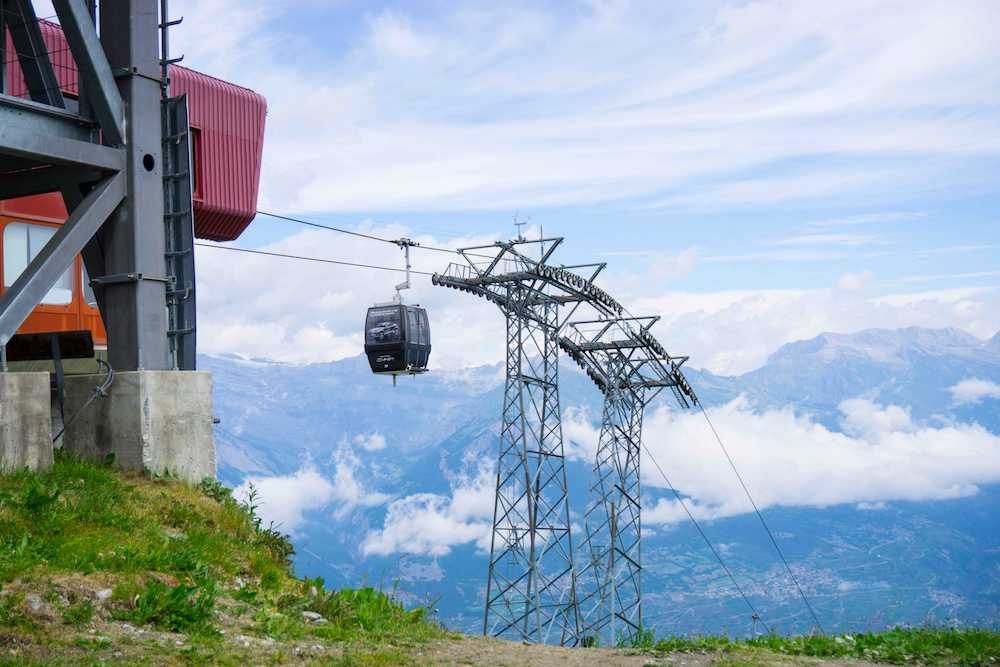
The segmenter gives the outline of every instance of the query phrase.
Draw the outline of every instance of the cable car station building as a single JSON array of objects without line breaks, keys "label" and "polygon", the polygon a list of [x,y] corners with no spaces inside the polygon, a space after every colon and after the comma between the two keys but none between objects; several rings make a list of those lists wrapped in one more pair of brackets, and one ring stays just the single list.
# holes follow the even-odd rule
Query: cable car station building
[{"label": "cable car station building", "polygon": [[78,456],[104,459],[111,454],[120,467],[172,474],[193,481],[215,474],[211,375],[196,370],[196,333],[194,237],[223,241],[236,239],[255,216],[266,110],[265,99],[252,91],[179,66],[168,55],[170,21],[164,0],[100,0],[99,22],[94,0],[53,0],[60,24],[38,19],[30,0],[0,0],[0,219],[0,469],[45,467],[52,461],[53,442]]}]

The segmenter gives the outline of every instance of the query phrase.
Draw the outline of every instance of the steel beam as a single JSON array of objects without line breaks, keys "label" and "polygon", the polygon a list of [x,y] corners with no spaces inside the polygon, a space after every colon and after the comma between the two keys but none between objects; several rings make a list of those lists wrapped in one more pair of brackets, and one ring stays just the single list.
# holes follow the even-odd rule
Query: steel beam
[{"label": "steel beam", "polygon": [[77,185],[99,181],[104,175],[100,172],[69,167],[52,166],[32,169],[8,174],[0,174],[0,200],[60,191],[67,185]]},{"label": "steel beam", "polygon": [[103,286],[110,362],[117,371],[169,369],[167,335],[165,250],[160,64],[158,49],[158,0],[103,0],[99,17],[103,48],[113,72],[124,72],[115,80],[127,112],[125,127],[125,171],[128,181],[128,196],[112,217],[101,236],[106,275],[129,275],[138,277],[135,281]]},{"label": "steel beam", "polygon": [[26,82],[29,94],[32,100],[57,107],[64,107],[65,103],[45,45],[31,0],[5,0],[8,27],[10,31],[13,45]]},{"label": "steel beam", "polygon": [[[106,275],[103,249],[101,243],[101,233],[97,232],[87,243],[81,254],[88,277],[97,277]],[[83,201],[84,195],[79,184],[73,183],[60,188],[67,211],[71,214]],[[102,289],[94,289],[94,295],[103,322],[107,322],[107,313],[104,298],[104,293]]]},{"label": "steel beam", "polygon": [[71,266],[75,257],[108,218],[125,196],[125,177],[121,174],[115,174],[98,184],[82,201],[9,289],[0,298],[0,346],[4,346],[63,273]]},{"label": "steel beam", "polygon": [[82,141],[93,141],[97,129],[92,119],[69,110],[55,107],[45,104],[6,95],[0,95],[0,126],[20,128],[25,131],[34,132]]},{"label": "steel beam", "polygon": [[33,123],[37,129],[33,131],[26,131],[24,127],[14,124],[3,123],[2,119],[8,107],[0,104],[0,155],[6,155],[33,161],[42,164],[52,164],[72,166],[105,171],[121,171],[125,166],[125,156],[122,150],[84,141],[66,138],[49,133],[46,129],[60,127],[62,123],[51,123],[49,118],[37,117]]},{"label": "steel beam", "polygon": [[53,0],[53,4],[76,63],[87,97],[87,101],[102,129],[105,143],[112,145],[122,145],[125,135],[122,99],[96,31],[90,11],[83,0]]}]

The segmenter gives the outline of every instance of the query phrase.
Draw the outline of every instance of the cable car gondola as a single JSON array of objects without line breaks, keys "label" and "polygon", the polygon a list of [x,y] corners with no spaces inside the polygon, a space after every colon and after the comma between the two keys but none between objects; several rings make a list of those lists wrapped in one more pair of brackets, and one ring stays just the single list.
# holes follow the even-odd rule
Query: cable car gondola
[{"label": "cable car gondola", "polygon": [[404,237],[396,242],[404,251],[406,259],[406,281],[396,286],[396,294],[392,302],[378,303],[368,309],[365,324],[365,350],[372,372],[379,375],[392,375],[394,385],[397,375],[406,374],[413,375],[426,372],[431,348],[430,328],[426,310],[418,305],[403,304],[401,290],[410,288],[409,274],[410,270],[409,248],[417,244]]}]

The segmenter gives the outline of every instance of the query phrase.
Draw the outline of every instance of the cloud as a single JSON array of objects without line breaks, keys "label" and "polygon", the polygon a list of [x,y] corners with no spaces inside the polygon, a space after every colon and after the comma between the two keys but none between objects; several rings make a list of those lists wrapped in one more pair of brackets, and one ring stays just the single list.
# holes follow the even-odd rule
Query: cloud
[{"label": "cloud", "polygon": [[335,518],[342,518],[357,507],[375,507],[386,503],[391,499],[391,495],[371,490],[357,478],[362,465],[361,461],[349,448],[341,447],[334,456],[335,463],[334,486],[334,492],[331,499],[335,503],[334,514]]},{"label": "cloud", "polygon": [[378,451],[385,449],[386,443],[384,436],[377,432],[369,434],[357,434],[353,440],[355,445],[369,452]]},{"label": "cloud", "polygon": [[815,221],[807,224],[807,228],[822,229],[848,226],[869,225],[876,225],[888,223],[894,223],[922,219],[928,215],[924,212],[898,211],[855,215],[841,218],[834,218]]},{"label": "cloud", "polygon": [[824,332],[853,332],[869,328],[898,329],[912,326],[934,328],[951,327],[964,330],[984,339],[1000,329],[1000,288],[973,288],[894,293],[869,297],[859,286],[864,287],[863,275],[841,279],[839,287],[810,289],[740,290],[701,293],[669,291],[654,295],[635,295],[625,301],[632,313],[661,313],[662,319],[652,330],[672,354],[691,355],[690,365],[725,374],[743,373],[761,366],[779,346],[793,341],[810,339]]},{"label": "cloud", "polygon": [[987,380],[976,378],[967,378],[947,389],[951,393],[956,404],[977,404],[986,399],[1000,399],[1000,384]]},{"label": "cloud", "polygon": [[362,544],[361,551],[366,555],[384,556],[396,553],[433,556],[445,556],[456,546],[474,542],[480,550],[488,550],[493,508],[495,477],[491,464],[483,461],[474,477],[462,476],[454,482],[450,497],[436,494],[424,493],[413,494],[389,504],[382,528],[369,533]]},{"label": "cloud", "polygon": [[781,246],[810,245],[821,245],[825,246],[836,245],[846,245],[853,246],[885,242],[882,236],[868,234],[831,234],[803,234],[782,238],[763,241],[764,245]]},{"label": "cloud", "polygon": [[[886,502],[948,499],[974,495],[980,485],[1000,482],[1000,437],[975,424],[959,424],[937,427],[914,423],[905,407],[891,405],[883,406],[861,398],[843,402],[840,407],[846,432],[841,433],[827,429],[807,415],[798,415],[790,408],[757,412],[742,398],[709,412],[713,421],[760,507],[787,506],[820,507],[839,504],[856,504],[865,509],[880,509]],[[700,414],[661,409],[646,418],[645,441],[676,487],[688,500],[689,507],[697,519],[715,519],[753,511],[720,450],[715,446]],[[687,518],[650,461],[643,461],[643,482],[648,497],[643,521],[653,524],[674,524]]]},{"label": "cloud", "polygon": [[342,447],[334,454],[333,479],[319,472],[312,463],[307,463],[294,474],[279,476],[253,476],[246,478],[233,494],[242,502],[248,502],[251,485],[255,488],[259,515],[265,524],[273,523],[284,532],[295,534],[304,521],[307,512],[330,509],[336,518],[342,518],[357,507],[373,507],[384,504],[390,500],[391,496],[368,488],[359,478],[363,462],[348,448]]},{"label": "cloud", "polygon": [[[675,255],[663,254],[642,274],[608,271],[597,280],[635,313],[663,316],[653,330],[671,353],[691,355],[691,365],[721,373],[741,373],[758,367],[783,343],[810,338],[824,332],[852,332],[867,328],[955,327],[985,338],[1000,329],[1000,289],[985,287],[944,290],[907,291],[871,296],[864,290],[875,277],[868,271],[843,274],[831,288],[746,290],[698,292],[672,290],[670,283],[704,262],[719,261],[691,247]],[[391,299],[399,273],[308,263],[198,247],[200,349],[207,353],[231,353],[297,363],[337,360],[362,354],[363,317],[371,303]],[[416,275],[407,298],[428,308],[433,338],[432,368],[451,369],[498,363],[504,354],[503,317],[493,304],[450,290],[432,287],[426,276]],[[318,230],[304,230],[262,247],[267,250],[306,256],[353,259],[388,267],[401,266],[401,255],[395,246]],[[488,242],[491,236],[440,239],[397,224],[362,225],[359,229],[392,239],[408,235],[427,245],[453,247]],[[413,260],[416,271],[440,272],[459,257],[416,251]],[[561,261],[579,259],[568,255]]]},{"label": "cloud", "polygon": [[306,511],[325,506],[333,500],[335,493],[334,485],[314,468],[308,465],[290,476],[252,477],[245,480],[235,491],[234,496],[243,502],[248,502],[251,486],[256,489],[255,503],[259,506],[257,510],[265,525],[273,522],[283,532],[294,534],[302,523]]},{"label": "cloud", "polygon": [[715,208],[751,203],[765,205],[820,198],[893,194],[925,185],[954,188],[981,178],[977,163],[1000,151],[995,92],[1000,48],[990,28],[1000,19],[1000,8],[989,0],[949,3],[861,0],[817,4],[780,1],[697,3],[680,14],[672,4],[646,0],[623,3],[489,3],[472,0],[459,5],[374,7],[362,17],[354,6],[309,6],[310,11],[345,28],[332,49],[326,31],[302,29],[301,8],[254,0],[235,4],[220,0],[178,1],[173,9],[188,19],[170,34],[177,53],[186,53],[185,63],[257,89],[270,99],[261,200],[300,210],[476,210],[582,204],[640,198],[660,206]]},{"label": "cloud", "polygon": [[865,271],[858,273],[845,273],[838,279],[837,287],[842,290],[849,291],[858,291],[864,289],[865,285],[869,282],[873,275],[871,271]]},{"label": "cloud", "polygon": [[[236,352],[250,358],[260,357],[296,363],[330,361],[355,356],[363,352],[363,322],[368,306],[391,299],[402,274],[390,271],[336,266],[232,252],[216,248],[198,247],[199,319],[199,349],[206,353]],[[495,362],[503,352],[502,316],[493,304],[432,285],[426,275],[413,276],[413,289],[406,293],[407,302],[425,305],[430,315],[433,349],[431,361],[433,368],[456,368]],[[302,256],[341,259],[389,267],[402,267],[402,255],[396,246],[319,230],[297,231],[279,241],[263,246],[265,250]],[[413,232],[400,225],[361,226],[360,229],[389,239],[408,235],[427,245],[476,245],[483,238],[455,238],[446,242]],[[440,253],[414,252],[414,270],[443,272],[450,262],[463,260]]]}]

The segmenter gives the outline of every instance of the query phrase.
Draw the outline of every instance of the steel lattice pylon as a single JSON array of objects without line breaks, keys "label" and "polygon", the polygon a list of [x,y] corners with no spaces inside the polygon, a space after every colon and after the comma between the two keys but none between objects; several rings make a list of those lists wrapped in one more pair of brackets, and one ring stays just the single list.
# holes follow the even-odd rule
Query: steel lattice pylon
[{"label": "steel lattice pylon", "polygon": [[494,514],[484,632],[500,636],[515,635],[526,641],[543,642],[557,639],[562,644],[575,644],[578,634],[572,548],[558,390],[557,304],[547,303],[528,305],[532,292],[519,285],[509,287],[510,308],[507,312],[507,367]]},{"label": "steel lattice pylon", "polygon": [[592,637],[603,645],[614,645],[620,639],[632,639],[641,628],[641,529],[640,450],[643,410],[643,404],[631,390],[612,386],[605,393],[601,430],[584,521],[584,541],[581,547],[582,565],[579,572],[580,606],[584,636]]},{"label": "steel lattice pylon", "polygon": [[[684,407],[697,400],[679,369],[685,358],[671,358],[648,330],[657,317],[632,318],[617,301],[593,283],[605,264],[556,266],[546,263],[562,239],[518,240],[459,250],[468,264],[452,263],[443,274],[433,274],[432,283],[473,294],[497,304],[506,317],[507,365],[493,526],[483,632],[535,642],[557,641],[573,646],[585,637],[610,641],[633,638],[641,627],[641,544],[640,455],[643,406],[666,387]],[[605,395],[604,418],[585,524],[583,599],[578,600],[576,567],[571,532],[558,389],[558,353],[560,348],[579,364]],[[584,303],[601,319],[568,322]],[[540,248],[538,260],[524,253],[528,243]],[[570,269],[594,269],[587,278]],[[562,305],[571,306],[568,316],[559,318]]]},{"label": "steel lattice pylon", "polygon": [[[471,250],[495,250],[495,256],[468,253],[468,265],[452,264],[444,275],[434,275],[433,283],[471,292],[496,303],[506,317],[506,378],[497,470],[495,503],[484,617],[484,633],[532,642],[558,642],[564,646],[578,643],[579,623],[558,386],[558,373],[561,288],[557,281],[544,276],[546,260],[559,244],[559,239],[531,241],[519,240]],[[523,246],[533,244],[540,248],[540,259],[528,257]]]},{"label": "steel lattice pylon", "polygon": [[680,405],[685,408],[697,400],[679,369],[685,358],[669,356],[648,331],[658,318],[620,316],[571,323],[560,341],[561,347],[584,368],[604,394],[602,423],[584,524],[585,533],[579,572],[580,610],[584,641],[610,645],[634,641],[642,629],[641,596],[641,447],[643,412],[645,405],[665,388],[669,388]]}]

